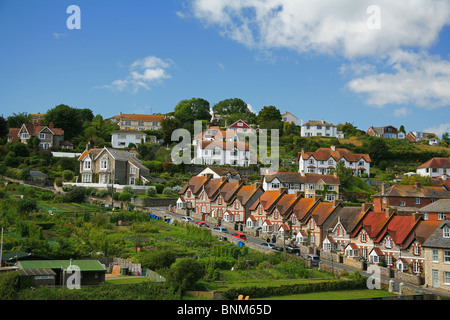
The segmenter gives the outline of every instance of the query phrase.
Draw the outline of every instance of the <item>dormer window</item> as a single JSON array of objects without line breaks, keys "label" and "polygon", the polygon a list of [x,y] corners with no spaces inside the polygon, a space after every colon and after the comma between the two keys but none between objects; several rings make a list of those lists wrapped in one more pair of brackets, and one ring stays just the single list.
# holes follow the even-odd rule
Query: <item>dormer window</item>
[{"label": "dormer window", "polygon": [[446,226],[443,229],[443,238],[450,238],[450,227]]},{"label": "dormer window", "polygon": [[84,169],[88,170],[91,169],[91,160],[89,159],[85,161],[84,162]]}]

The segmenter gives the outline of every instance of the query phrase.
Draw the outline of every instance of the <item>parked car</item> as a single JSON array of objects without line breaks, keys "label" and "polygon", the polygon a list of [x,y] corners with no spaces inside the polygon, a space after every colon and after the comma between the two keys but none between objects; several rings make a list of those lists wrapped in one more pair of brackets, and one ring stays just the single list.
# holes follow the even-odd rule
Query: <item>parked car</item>
[{"label": "parked car", "polygon": [[296,256],[300,256],[301,252],[300,253],[300,248],[293,246],[286,246],[286,249],[288,253],[298,255]]},{"label": "parked car", "polygon": [[232,233],[231,236],[244,240],[247,240],[247,238],[245,234],[240,232],[234,232],[236,233]]},{"label": "parked car", "polygon": [[275,244],[266,242],[264,242],[260,244],[261,246],[261,247],[273,249],[277,249],[277,246]]},{"label": "parked car", "polygon": [[320,257],[314,254],[308,254],[307,257],[307,259],[311,261],[311,265],[314,266],[318,266],[320,262]]},{"label": "parked car", "polygon": [[214,227],[213,230],[225,233],[228,233],[228,229],[224,227]]},{"label": "parked car", "polygon": [[188,222],[192,222],[195,220],[192,218],[187,216],[183,216],[182,218],[181,216],[181,220],[188,221]]},{"label": "parked car", "polygon": [[209,228],[209,225],[206,223],[202,221],[203,222],[199,222],[198,224],[200,227],[204,227]]}]

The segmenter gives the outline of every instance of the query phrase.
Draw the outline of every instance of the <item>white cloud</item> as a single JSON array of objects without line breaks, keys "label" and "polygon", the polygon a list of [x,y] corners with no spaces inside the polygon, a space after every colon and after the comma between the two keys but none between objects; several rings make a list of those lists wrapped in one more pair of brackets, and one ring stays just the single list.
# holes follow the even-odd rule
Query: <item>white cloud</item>
[{"label": "white cloud", "polygon": [[101,88],[106,88],[119,91],[130,90],[134,93],[138,92],[141,89],[150,90],[152,85],[158,84],[165,79],[171,78],[171,74],[168,74],[167,69],[174,65],[173,61],[169,59],[164,60],[154,56],[149,56],[138,60],[137,60],[132,63],[129,68],[129,73],[126,78],[113,81],[110,85],[98,86]]},{"label": "white cloud", "polygon": [[444,60],[437,56],[431,56],[426,53],[413,53],[400,50],[390,55],[386,62],[393,71],[366,75],[349,81],[348,86],[350,90],[356,93],[367,95],[366,103],[375,106],[381,107],[388,104],[411,104],[429,109],[450,105],[450,61]]},{"label": "white cloud", "polygon": [[58,33],[54,32],[53,35],[54,38],[58,40],[62,38],[68,37],[68,34],[66,33]]},{"label": "white cloud", "polygon": [[[191,8],[194,16],[210,27],[216,27],[222,35],[252,48],[263,48],[267,49],[284,48],[292,49],[301,53],[313,51],[318,53],[337,54],[350,58],[361,56],[379,56],[402,47],[416,46],[426,48],[435,42],[442,27],[449,23],[450,15],[450,2],[423,0],[409,1],[375,0],[370,2],[349,0],[301,0],[193,0]],[[369,28],[368,23],[373,16],[367,9],[371,5],[377,5],[380,11],[380,30]]]},{"label": "white cloud", "polygon": [[435,133],[438,137],[442,137],[442,134],[446,132],[450,133],[450,123],[444,123],[446,124],[441,124],[437,126],[431,127],[424,129],[424,132]]},{"label": "white cloud", "polygon": [[[191,5],[192,16],[204,23],[206,27],[217,29],[220,34],[252,49],[270,53],[277,49],[288,49],[303,54],[315,54],[345,57],[349,62],[342,65],[339,71],[344,75],[352,74],[347,86],[353,93],[367,95],[366,104],[382,107],[387,104],[411,104],[421,107],[431,108],[450,105],[450,80],[449,61],[429,56],[425,51],[439,40],[439,34],[445,26],[450,25],[450,1],[414,0],[375,0],[371,1],[337,0],[192,0]],[[379,8],[379,17],[380,29],[371,28],[370,23],[378,19],[368,8],[373,5]],[[412,49],[422,53],[409,53]]]},{"label": "white cloud", "polygon": [[408,116],[406,115],[410,112],[409,111],[406,107],[401,107],[403,108],[395,109],[393,115],[396,117],[403,117]]},{"label": "white cloud", "polygon": [[225,67],[222,63],[218,63],[219,68],[223,70],[225,70]]}]

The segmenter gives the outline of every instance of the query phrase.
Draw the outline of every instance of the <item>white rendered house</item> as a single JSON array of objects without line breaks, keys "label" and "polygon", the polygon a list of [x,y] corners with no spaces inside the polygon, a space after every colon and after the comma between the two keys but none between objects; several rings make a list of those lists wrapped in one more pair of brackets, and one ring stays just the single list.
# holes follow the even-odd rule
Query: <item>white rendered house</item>
[{"label": "white rendered house", "polygon": [[370,166],[371,160],[368,154],[359,154],[353,153],[347,149],[343,148],[336,148],[334,145],[329,148],[320,148],[314,152],[305,152],[302,150],[299,155],[299,172],[309,173],[310,174],[330,174],[332,170],[336,169],[337,162],[342,162],[346,168],[353,170],[354,174],[360,176],[364,174],[370,175]]},{"label": "white rendered house", "polygon": [[131,142],[137,146],[138,144],[145,143],[146,139],[146,134],[140,131],[136,130],[128,129],[130,130],[119,130],[112,132],[112,147],[115,148],[123,148],[128,147]]}]

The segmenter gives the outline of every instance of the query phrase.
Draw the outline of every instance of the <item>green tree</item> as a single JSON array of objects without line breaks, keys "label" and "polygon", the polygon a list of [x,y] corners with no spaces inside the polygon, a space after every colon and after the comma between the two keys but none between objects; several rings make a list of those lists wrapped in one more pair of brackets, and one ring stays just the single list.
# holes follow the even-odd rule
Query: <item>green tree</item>
[{"label": "green tree", "polygon": [[89,122],[89,119],[93,119],[92,115],[92,111],[86,108],[82,109],[73,108],[67,105],[61,104],[47,111],[43,124],[48,125],[53,122],[54,127],[58,127],[64,129],[64,135],[65,139],[70,140],[78,135],[82,132],[84,122]]},{"label": "green tree", "polygon": [[346,189],[350,187],[353,183],[354,177],[352,169],[346,168],[344,163],[340,161],[338,161],[336,165],[336,169],[331,171],[335,171],[339,177],[340,183],[343,189]]},{"label": "green tree", "polygon": [[280,110],[278,109],[274,106],[266,106],[261,109],[257,116],[257,122],[260,126],[264,128],[271,129],[280,128],[282,124],[281,122],[282,118]]},{"label": "green tree", "polygon": [[167,281],[170,286],[176,290],[183,292],[194,288],[197,281],[201,279],[205,274],[205,270],[202,264],[201,264],[192,258],[180,258],[182,259],[177,259],[175,263],[171,265],[170,269],[168,273]]},{"label": "green tree", "polygon": [[15,113],[14,112],[12,116],[7,117],[7,122],[8,128],[19,128],[25,123],[31,123],[31,116],[25,112],[23,113],[19,113],[17,114]]},{"label": "green tree", "polygon": [[247,104],[242,99],[236,98],[232,98],[230,99],[226,99],[219,102],[214,105],[212,109],[216,113],[222,115],[227,115],[235,113],[249,113],[250,111]]},{"label": "green tree", "polygon": [[[388,146],[383,138],[373,137],[369,140],[369,141],[365,147],[374,165],[378,165],[382,160],[388,160],[390,157],[389,147]],[[363,145],[364,147],[364,142]]]},{"label": "green tree", "polygon": [[211,117],[210,110],[210,104],[207,100],[200,98],[193,98],[188,100],[183,100],[178,103],[174,109],[174,117],[180,121],[182,128],[189,130],[192,134],[194,130],[194,121],[198,120],[202,120],[209,121]]},{"label": "green tree", "polygon": [[164,118],[161,122],[162,138],[164,142],[168,144],[172,143],[171,139],[172,133],[175,130],[181,127],[181,122],[179,119],[175,118]]}]

